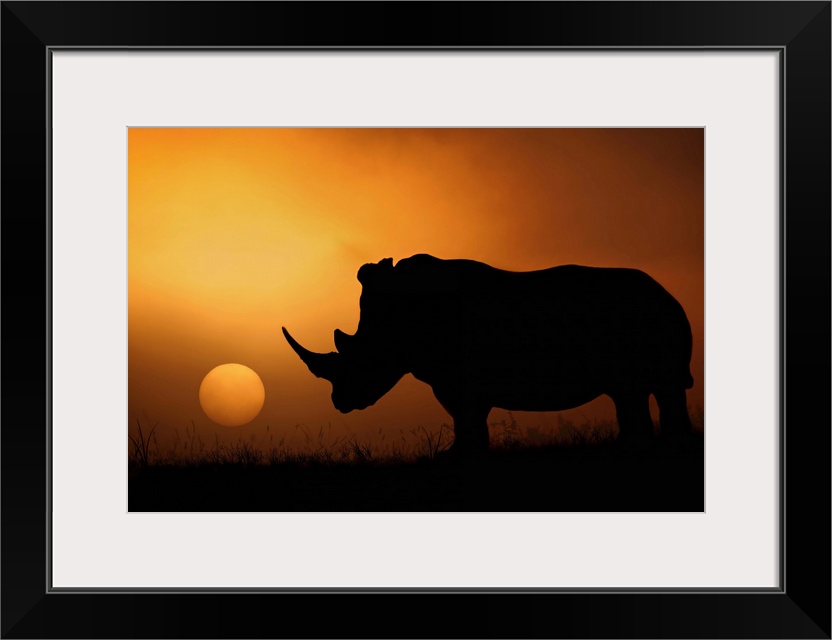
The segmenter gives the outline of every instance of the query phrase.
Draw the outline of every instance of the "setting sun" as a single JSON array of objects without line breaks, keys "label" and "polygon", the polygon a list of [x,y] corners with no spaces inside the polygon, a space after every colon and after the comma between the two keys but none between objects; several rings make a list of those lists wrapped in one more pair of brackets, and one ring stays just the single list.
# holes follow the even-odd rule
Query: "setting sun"
[{"label": "setting sun", "polygon": [[199,390],[199,399],[202,409],[209,418],[220,425],[234,427],[249,423],[261,412],[265,398],[265,390],[262,381],[256,372],[241,364],[230,363],[215,367],[204,377]]}]

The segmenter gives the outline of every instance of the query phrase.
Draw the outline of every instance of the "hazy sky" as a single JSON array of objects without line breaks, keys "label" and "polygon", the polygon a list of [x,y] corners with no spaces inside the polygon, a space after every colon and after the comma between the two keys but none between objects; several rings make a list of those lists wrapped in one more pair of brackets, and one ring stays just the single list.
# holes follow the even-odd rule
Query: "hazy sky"
[{"label": "hazy sky", "polygon": [[[696,385],[687,393],[690,405],[703,405],[704,203],[704,129],[129,129],[129,419],[155,424],[161,442],[169,442],[175,428],[182,435],[192,419],[204,436],[263,441],[266,424],[269,436],[292,438],[299,423],[316,432],[323,426],[335,434],[387,434],[388,439],[419,425],[432,428],[450,420],[427,386],[408,376],[372,408],[344,415],[332,408],[329,382],[313,377],[284,340],[280,328],[285,325],[304,346],[317,351],[333,351],[333,329],[354,333],[359,318],[357,269],[364,263],[428,252],[440,258],[470,258],[516,272],[570,263],[640,268],[650,274],[682,303],[694,333],[692,371]],[[201,411],[198,395],[201,380],[213,367],[225,363],[243,363],[262,377],[266,398],[261,414],[242,428],[217,426]],[[577,422],[613,417],[612,401],[604,398],[562,415]],[[514,414],[522,425],[541,426],[557,424],[558,413]],[[489,421],[500,420],[506,413],[494,409]]]}]

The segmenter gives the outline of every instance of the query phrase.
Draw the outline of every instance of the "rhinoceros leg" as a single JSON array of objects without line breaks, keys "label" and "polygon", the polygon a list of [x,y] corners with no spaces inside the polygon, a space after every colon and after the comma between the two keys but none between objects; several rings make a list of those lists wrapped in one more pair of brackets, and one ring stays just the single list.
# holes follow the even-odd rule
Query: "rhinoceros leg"
[{"label": "rhinoceros leg", "polygon": [[619,429],[619,441],[629,445],[638,445],[648,442],[653,436],[653,424],[649,408],[649,392],[628,390],[620,392],[612,396],[616,408],[616,412]]},{"label": "rhinoceros leg", "polygon": [[681,440],[691,435],[692,428],[687,408],[686,392],[683,387],[658,390],[655,394],[657,403],[659,407],[662,437],[674,440]]},{"label": "rhinoceros leg", "polygon": [[434,394],[445,409],[453,417],[454,427],[454,442],[449,451],[454,454],[483,452],[489,449],[489,436],[487,419],[492,407],[483,406],[479,403],[469,402],[453,397],[453,394],[448,394],[434,388]]}]

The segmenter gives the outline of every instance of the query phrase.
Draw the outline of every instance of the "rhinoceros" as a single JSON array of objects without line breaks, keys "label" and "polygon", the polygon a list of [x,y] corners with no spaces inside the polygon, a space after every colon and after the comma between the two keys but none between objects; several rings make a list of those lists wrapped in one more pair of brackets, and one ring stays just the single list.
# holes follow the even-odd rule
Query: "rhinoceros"
[{"label": "rhinoceros", "polygon": [[334,340],[337,351],[324,354],[307,351],[283,328],[285,339],[314,375],[331,381],[333,406],[344,413],[369,407],[387,393],[407,373],[428,384],[439,402],[454,420],[454,441],[452,453],[485,451],[489,446],[488,416],[492,408],[520,411],[556,411],[575,408],[606,393],[614,402],[621,440],[639,443],[654,435],[648,397],[654,394],[659,408],[662,435],[680,436],[691,432],[685,392],[694,385],[690,369],[692,337],[689,321],[679,301],[642,270],[567,265],[526,272],[507,271],[468,259],[445,260],[420,253],[394,264],[391,257],[359,268],[357,277],[362,286],[359,323],[354,336],[335,329]]}]

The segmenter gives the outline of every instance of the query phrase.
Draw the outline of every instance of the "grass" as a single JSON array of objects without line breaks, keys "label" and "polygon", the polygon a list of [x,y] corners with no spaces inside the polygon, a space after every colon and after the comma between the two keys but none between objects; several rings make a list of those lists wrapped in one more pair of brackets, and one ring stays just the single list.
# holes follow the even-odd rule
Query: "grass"
[{"label": "grass", "polygon": [[[136,470],[152,466],[167,466],[186,467],[212,465],[270,466],[284,464],[404,464],[427,460],[434,460],[449,449],[453,442],[453,428],[445,422],[436,429],[429,429],[421,425],[407,430],[399,429],[399,439],[387,443],[384,431],[379,428],[377,441],[363,440],[356,435],[333,436],[331,424],[313,433],[306,425],[297,424],[291,438],[280,437],[276,443],[268,425],[260,441],[248,442],[241,439],[232,443],[221,443],[216,435],[212,444],[207,446],[192,420],[183,437],[174,428],[174,443],[167,452],[161,451],[155,433],[158,422],[145,437],[141,423],[137,420],[136,434],[128,434],[130,445],[128,454],[130,466]],[[560,419],[556,429],[520,426],[510,411],[507,418],[489,424],[491,451],[501,451],[547,447],[595,447],[612,445],[618,435],[615,422],[607,421],[576,425],[571,421]]]},{"label": "grass", "polygon": [[141,423],[137,419],[138,432],[135,437],[128,433],[128,437],[133,446],[133,452],[131,460],[134,464],[140,467],[145,467],[149,464],[150,456],[150,447],[152,442],[158,447],[154,432],[159,423],[157,422],[145,438],[143,433]]},{"label": "grass", "polygon": [[702,511],[704,504],[704,442],[702,426],[693,415],[695,436],[683,451],[664,447],[660,439],[648,450],[626,451],[616,445],[617,427],[613,421],[579,425],[563,419],[553,428],[519,426],[512,414],[490,425],[491,447],[488,456],[451,461],[441,455],[453,441],[452,428],[445,424],[433,430],[420,426],[400,432],[391,439],[382,429],[373,442],[354,436],[335,436],[330,426],[313,431],[299,424],[290,436],[276,439],[269,428],[252,441],[206,443],[194,425],[175,435],[173,447],[164,452],[159,449],[155,428],[146,433],[140,424],[130,438],[129,511]]}]

